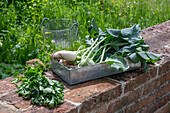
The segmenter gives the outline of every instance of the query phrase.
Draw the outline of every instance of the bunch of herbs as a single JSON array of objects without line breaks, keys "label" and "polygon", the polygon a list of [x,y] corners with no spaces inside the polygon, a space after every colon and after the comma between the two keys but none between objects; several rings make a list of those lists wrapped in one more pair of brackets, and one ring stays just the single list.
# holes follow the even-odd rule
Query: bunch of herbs
[{"label": "bunch of herbs", "polygon": [[[29,65],[25,73],[24,72],[24,76],[22,75],[20,75],[12,81],[17,87],[18,90],[16,92],[25,99],[30,99],[32,104],[41,105],[39,106],[43,105],[46,106],[53,107],[59,104],[63,103],[64,95],[63,91],[64,87],[62,83],[55,80],[51,80],[43,75],[42,76],[43,70],[44,68],[39,64],[36,61],[36,65],[33,67]],[[17,84],[20,80],[21,82],[21,84]]]}]

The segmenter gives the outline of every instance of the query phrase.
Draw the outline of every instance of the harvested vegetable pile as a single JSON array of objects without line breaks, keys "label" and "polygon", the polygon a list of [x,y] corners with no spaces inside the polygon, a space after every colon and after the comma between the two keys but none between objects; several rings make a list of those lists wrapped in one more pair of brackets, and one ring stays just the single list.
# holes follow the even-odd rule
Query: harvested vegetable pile
[{"label": "harvested vegetable pile", "polygon": [[[62,51],[61,54],[62,58],[67,56],[72,57],[75,57],[70,59],[76,59],[75,61],[70,63],[75,64],[79,67],[94,65],[98,63],[108,63],[113,69],[117,70],[121,69],[125,72],[129,68],[128,61],[130,61],[134,63],[139,63],[140,61],[142,65],[147,72],[148,70],[147,62],[154,63],[158,60],[159,60],[161,55],[149,52],[148,51],[149,46],[145,43],[143,39],[140,35],[141,28],[139,25],[135,25],[132,27],[119,30],[117,29],[106,29],[106,31],[102,31],[97,25],[94,19],[92,19],[91,25],[88,30],[89,34],[90,35],[86,37],[86,45],[81,45],[77,51],[77,56],[73,55],[67,55],[67,52],[65,52],[63,57],[62,55],[63,55]],[[71,52],[69,51],[68,51],[69,54]]]},{"label": "harvested vegetable pile", "polygon": [[[60,82],[53,80],[48,79],[48,78],[43,75],[42,76],[43,70],[42,65],[38,64],[38,62],[36,62],[36,64],[34,67],[29,65],[25,73],[24,72],[24,76],[19,76],[12,81],[17,87],[18,90],[16,92],[25,99],[30,99],[32,104],[41,105],[52,107],[53,107],[64,102],[64,92],[63,94],[64,85]],[[21,82],[21,84],[17,84],[20,80]]]}]

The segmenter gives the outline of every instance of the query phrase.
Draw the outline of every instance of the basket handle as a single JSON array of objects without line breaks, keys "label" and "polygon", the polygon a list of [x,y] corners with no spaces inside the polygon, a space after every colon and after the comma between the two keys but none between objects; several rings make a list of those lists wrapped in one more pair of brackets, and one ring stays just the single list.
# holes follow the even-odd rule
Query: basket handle
[{"label": "basket handle", "polygon": [[40,28],[42,28],[42,23],[43,25],[44,20],[46,20],[50,21],[49,18],[43,18],[43,19],[40,25]]},{"label": "basket handle", "polygon": [[76,25],[78,28],[79,24],[80,23],[75,23],[71,26],[70,30],[71,29]]}]

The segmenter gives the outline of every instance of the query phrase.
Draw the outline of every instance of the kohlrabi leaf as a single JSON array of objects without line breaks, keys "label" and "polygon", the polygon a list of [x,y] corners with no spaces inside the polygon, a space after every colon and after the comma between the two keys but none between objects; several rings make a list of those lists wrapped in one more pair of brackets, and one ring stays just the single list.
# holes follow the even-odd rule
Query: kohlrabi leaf
[{"label": "kohlrabi leaf", "polygon": [[146,52],[150,59],[155,60],[161,59],[160,58],[160,56],[162,55],[149,52]]},{"label": "kohlrabi leaf", "polygon": [[99,34],[100,36],[104,36],[108,33],[102,31],[101,28],[97,28],[99,29]]},{"label": "kohlrabi leaf", "polygon": [[[101,63],[99,62],[99,58],[104,59],[104,61],[105,62],[109,64],[110,66],[116,70],[122,69],[124,71],[128,69],[129,68],[126,64],[126,62],[124,59],[128,58],[134,63],[136,63],[141,62],[142,66],[148,71],[147,62],[155,63],[159,58],[160,60],[160,55],[148,52],[148,50],[149,46],[145,43],[142,37],[143,36],[140,36],[141,27],[139,25],[135,25],[129,28],[121,29],[123,30],[113,29],[106,29],[106,31],[103,31],[99,28],[94,20],[93,18],[91,24],[92,24],[88,30],[90,34],[91,38],[86,40],[86,44],[91,45],[84,53],[81,58],[81,61],[78,62],[80,66],[85,66],[90,65],[96,63]],[[102,51],[104,47],[106,51],[102,52]],[[96,39],[97,39],[97,41],[93,41]],[[89,53],[87,58],[87,53]],[[100,44],[99,41],[102,41]],[[114,57],[112,56],[113,54],[114,56]],[[100,56],[105,56],[103,57]],[[103,60],[100,60],[101,61],[103,61]]]},{"label": "kohlrabi leaf", "polygon": [[128,40],[130,43],[134,43],[139,41],[142,39],[138,38],[138,37],[140,33],[141,27],[138,25],[134,25],[134,26],[130,28],[126,28],[121,30],[121,34],[123,37],[121,38],[126,38],[130,39]]},{"label": "kohlrabi leaf", "polygon": [[149,45],[145,44],[140,44],[140,47],[148,49],[149,47]]},{"label": "kohlrabi leaf", "polygon": [[111,57],[107,58],[105,59],[107,60],[103,61],[107,63],[112,66],[110,67],[116,70],[123,69],[121,70],[125,71],[130,67],[126,65],[126,60],[125,62],[124,58],[116,57]]},{"label": "kohlrabi leaf", "polygon": [[85,41],[87,45],[92,45],[94,42],[94,38],[86,38]]},{"label": "kohlrabi leaf", "polygon": [[115,37],[119,37],[120,30],[114,29],[106,29],[109,34]]},{"label": "kohlrabi leaf", "polygon": [[136,48],[138,44],[132,44],[128,46],[124,46],[119,52],[124,53],[124,52],[128,53],[132,53],[135,52]]},{"label": "kohlrabi leaf", "polygon": [[141,57],[146,60],[149,60],[149,58],[146,53],[147,52],[137,52],[140,56]]},{"label": "kohlrabi leaf", "polygon": [[140,60],[140,56],[138,54],[134,53],[129,56],[129,57],[133,63],[138,63]]},{"label": "kohlrabi leaf", "polygon": [[123,37],[127,37],[131,35],[132,35],[133,30],[132,26],[131,28],[125,28],[121,30],[121,33]]},{"label": "kohlrabi leaf", "polygon": [[123,37],[138,37],[140,33],[141,27],[138,25],[134,25],[134,26],[130,28],[126,28],[121,30],[121,33]]},{"label": "kohlrabi leaf", "polygon": [[95,23],[94,17],[91,22],[91,25],[88,29],[88,31],[91,35],[93,30],[94,33],[99,33],[99,29],[96,22]]},{"label": "kohlrabi leaf", "polygon": [[128,44],[129,44],[129,43],[121,39],[119,39],[115,40],[113,43],[112,41],[112,45],[123,46],[124,46]]},{"label": "kohlrabi leaf", "polygon": [[93,28],[91,28],[97,32],[99,32],[99,29],[96,22],[95,23],[94,17],[91,22],[91,24]]},{"label": "kohlrabi leaf", "polygon": [[149,71],[147,63],[145,59],[141,59],[141,61],[140,59],[141,63],[147,73]]}]

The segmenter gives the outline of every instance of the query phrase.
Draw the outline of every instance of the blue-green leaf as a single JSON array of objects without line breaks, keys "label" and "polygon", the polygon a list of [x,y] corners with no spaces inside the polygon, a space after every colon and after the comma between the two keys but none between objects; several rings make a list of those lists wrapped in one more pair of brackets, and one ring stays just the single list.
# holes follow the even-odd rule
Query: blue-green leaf
[{"label": "blue-green leaf", "polygon": [[91,26],[88,28],[88,32],[91,34],[99,33],[99,29],[96,22],[95,23],[94,17],[91,22]]},{"label": "blue-green leaf", "polygon": [[149,60],[149,58],[146,53],[147,52],[138,52],[138,53],[143,59],[148,60]]},{"label": "blue-green leaf", "polygon": [[129,57],[133,63],[138,63],[140,61],[140,57],[135,53],[134,53],[129,56]]},{"label": "blue-green leaf", "polygon": [[141,39],[138,39],[139,33],[140,35],[141,27],[138,25],[134,25],[134,26],[130,28],[126,28],[121,30],[121,35],[126,38],[127,37],[128,37],[130,42],[133,43],[138,41]]},{"label": "blue-green leaf", "polygon": [[112,57],[108,58],[105,58],[107,59],[103,62],[109,63],[107,64],[111,65],[112,68],[116,70],[123,69],[121,70],[126,71],[129,67],[128,65],[127,67],[125,60],[122,58],[117,57],[113,58],[115,57],[111,58]]},{"label": "blue-green leaf", "polygon": [[109,34],[115,37],[119,37],[120,30],[114,29],[106,29]]},{"label": "blue-green leaf", "polygon": [[147,52],[147,54],[151,59],[155,60],[159,59],[161,55],[160,54],[150,53],[152,52]]},{"label": "blue-green leaf", "polygon": [[99,30],[97,24],[94,19],[94,17],[91,22],[93,28],[92,29],[96,31],[98,34]]}]

